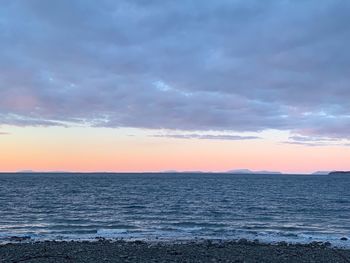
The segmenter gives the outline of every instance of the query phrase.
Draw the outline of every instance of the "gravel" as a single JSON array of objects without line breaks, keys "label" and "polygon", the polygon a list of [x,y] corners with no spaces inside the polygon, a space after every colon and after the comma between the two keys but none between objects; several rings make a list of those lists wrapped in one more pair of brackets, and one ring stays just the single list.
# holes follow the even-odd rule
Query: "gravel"
[{"label": "gravel", "polygon": [[201,240],[203,241],[177,243],[163,242],[154,243],[139,241],[132,242],[105,240],[95,241],[97,242],[76,241],[66,242],[62,241],[30,242],[23,242],[0,245],[0,262],[12,263],[19,262],[31,263],[32,262],[71,262],[78,263],[82,262],[86,263],[93,262],[156,262],[160,263],[164,262],[230,262],[243,263],[257,262],[261,263],[268,262],[276,262],[280,263],[287,262],[330,262],[339,262],[350,263],[350,250],[335,248],[330,247],[330,243],[324,243],[314,242],[307,245],[282,243],[276,244],[264,244],[257,241],[251,242],[246,240],[234,241],[223,241]]}]

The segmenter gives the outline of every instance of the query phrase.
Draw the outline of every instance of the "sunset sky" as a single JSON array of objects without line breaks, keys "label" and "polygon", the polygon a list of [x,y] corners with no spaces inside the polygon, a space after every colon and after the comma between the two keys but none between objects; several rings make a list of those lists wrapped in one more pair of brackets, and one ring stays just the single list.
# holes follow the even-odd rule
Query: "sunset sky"
[{"label": "sunset sky", "polygon": [[246,168],[253,170],[268,170],[292,173],[308,173],[320,170],[350,170],[350,1],[332,0],[309,0],[305,1],[283,0],[158,1],[70,0],[51,1],[43,0],[0,0],[0,171],[6,172],[24,170],[47,171],[96,171],[131,172],[177,170],[182,171],[223,171]]}]

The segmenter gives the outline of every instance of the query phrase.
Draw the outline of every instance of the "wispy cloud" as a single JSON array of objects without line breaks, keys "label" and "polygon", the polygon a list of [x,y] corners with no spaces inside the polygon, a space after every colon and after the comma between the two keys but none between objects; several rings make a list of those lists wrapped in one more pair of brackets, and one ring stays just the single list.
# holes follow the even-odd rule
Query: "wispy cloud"
[{"label": "wispy cloud", "polygon": [[320,146],[329,146],[329,144],[319,143],[306,142],[292,141],[286,141],[282,143],[287,144],[297,145],[306,146],[315,147]]},{"label": "wispy cloud", "polygon": [[216,140],[246,140],[261,139],[260,137],[254,136],[248,136],[228,135],[221,135],[201,134],[163,134],[161,135],[151,135],[151,137],[167,138],[184,139],[197,139]]},{"label": "wispy cloud", "polygon": [[336,142],[340,140],[341,139],[329,137],[323,137],[305,136],[290,136],[289,139],[294,141],[303,142]]},{"label": "wispy cloud", "polygon": [[269,129],[286,130],[297,134],[336,138],[350,138],[350,77],[348,70],[350,63],[349,43],[350,1],[263,1],[259,0],[217,1],[148,1],[121,0],[79,1],[64,0],[56,1],[12,0],[1,4],[0,16],[0,124],[23,125],[59,125],[66,122],[108,127],[126,127],[204,131],[258,132]]},{"label": "wispy cloud", "polygon": [[283,143],[307,146],[345,146],[349,145],[348,140],[338,139],[340,138],[324,137],[302,136],[290,136],[288,141],[283,142]]}]

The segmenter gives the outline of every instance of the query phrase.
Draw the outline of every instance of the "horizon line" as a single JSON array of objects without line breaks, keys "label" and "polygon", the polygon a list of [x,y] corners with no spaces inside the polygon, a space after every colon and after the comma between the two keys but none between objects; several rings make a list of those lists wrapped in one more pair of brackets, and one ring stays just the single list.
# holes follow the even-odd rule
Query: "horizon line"
[{"label": "horizon line", "polygon": [[[9,171],[0,171],[0,174],[21,174],[19,173],[28,174],[46,174],[44,173],[57,174],[69,173],[72,174],[92,174],[96,173],[105,174],[173,174],[171,173],[178,174],[190,174],[188,173],[195,174],[258,174],[289,175],[310,175],[314,174],[318,175],[322,174],[326,175],[332,172],[348,172],[344,170],[317,171],[311,172],[291,172],[269,171],[252,171],[248,169],[246,172],[242,171],[243,172],[237,171],[203,171],[197,170],[199,171],[190,171],[192,170],[184,171],[178,171],[174,170],[174,171],[170,170],[158,171],[33,171],[29,170]],[[239,170],[245,170],[243,169],[236,169]]]}]

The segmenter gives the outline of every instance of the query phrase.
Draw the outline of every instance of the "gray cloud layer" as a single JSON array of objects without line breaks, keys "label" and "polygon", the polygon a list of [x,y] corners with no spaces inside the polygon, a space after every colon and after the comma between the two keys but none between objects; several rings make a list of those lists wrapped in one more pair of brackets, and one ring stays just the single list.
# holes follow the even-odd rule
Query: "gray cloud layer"
[{"label": "gray cloud layer", "polygon": [[295,133],[310,136],[340,138],[350,138],[350,53],[348,49],[350,42],[350,2],[338,0],[327,1],[311,0],[305,1],[283,0],[161,1],[63,0],[57,1],[35,0],[3,1],[0,13],[0,124],[25,125],[61,125],[65,123],[86,123],[93,126],[155,128],[190,130],[208,130],[259,131],[267,129],[289,130]]}]

